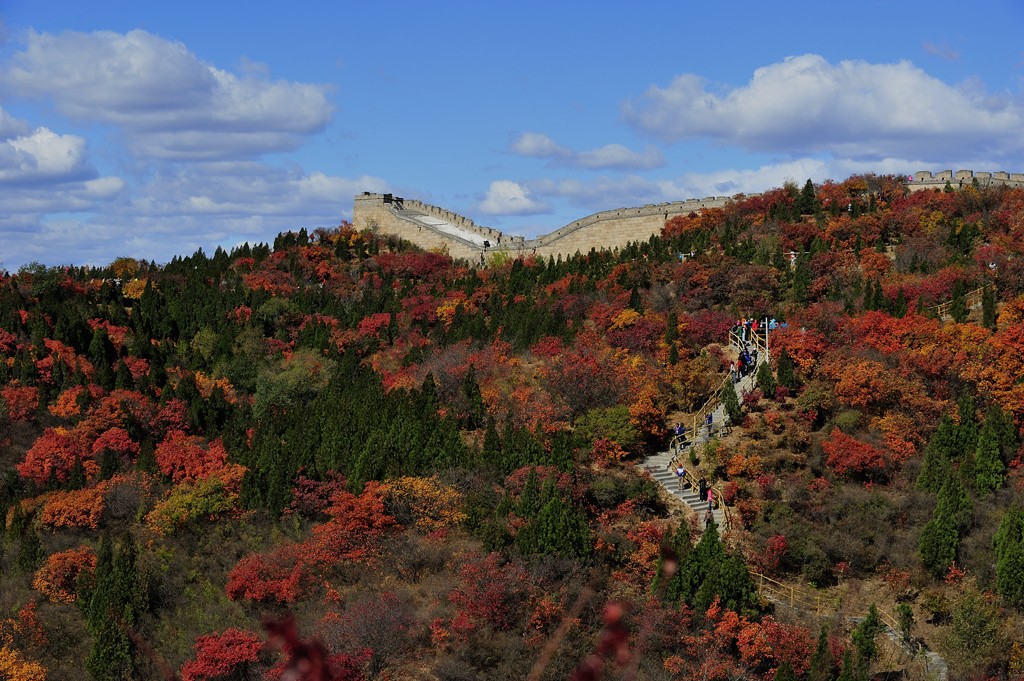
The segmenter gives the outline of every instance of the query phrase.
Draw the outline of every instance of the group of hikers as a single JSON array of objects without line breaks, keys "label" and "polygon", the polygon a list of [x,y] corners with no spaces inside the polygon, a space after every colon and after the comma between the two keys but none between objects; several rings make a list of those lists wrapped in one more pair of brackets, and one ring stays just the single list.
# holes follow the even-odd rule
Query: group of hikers
[{"label": "group of hikers", "polygon": [[[713,511],[715,503],[715,498],[714,491],[704,476],[701,476],[697,482],[697,490],[700,501],[707,503],[707,509],[705,515],[705,526],[708,526],[713,520]],[[675,473],[677,480],[678,490],[682,492],[688,483],[689,485],[688,472],[682,463],[678,463],[675,469]]]},{"label": "group of hikers", "polygon": [[[733,328],[733,332],[738,335],[743,343],[750,342],[759,331],[765,329],[772,331],[779,327],[780,324],[774,317],[763,321],[753,318],[741,317]],[[787,326],[783,322],[781,326]]]},{"label": "group of hikers", "polygon": [[758,351],[756,348],[750,349],[744,346],[739,353],[736,361],[730,365],[730,375],[734,384],[753,371],[757,365],[758,357]]}]

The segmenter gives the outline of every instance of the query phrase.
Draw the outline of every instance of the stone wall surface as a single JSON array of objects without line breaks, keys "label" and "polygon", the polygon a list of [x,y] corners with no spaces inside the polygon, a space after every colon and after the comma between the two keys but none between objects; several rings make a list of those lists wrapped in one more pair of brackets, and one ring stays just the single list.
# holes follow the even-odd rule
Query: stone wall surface
[{"label": "stone wall surface", "polygon": [[[371,229],[381,234],[402,238],[428,250],[445,250],[454,258],[465,259],[474,264],[485,262],[488,254],[502,251],[517,254],[534,254],[544,257],[566,257],[595,250],[621,248],[632,242],[646,241],[653,235],[660,234],[665,222],[673,217],[725,206],[732,197],[714,197],[603,211],[580,219],[535,239],[503,234],[501,230],[479,225],[471,219],[443,208],[412,199],[366,192],[354,198],[353,223],[357,229]],[[1024,188],[1024,173],[978,172],[971,170],[946,170],[941,172],[918,171],[905,182],[910,191],[942,189],[948,184],[955,188],[966,187],[976,180],[982,187],[999,185]],[[461,238],[418,222],[409,215],[422,214],[445,221],[455,228],[488,239],[490,246],[483,249],[469,237]]]}]

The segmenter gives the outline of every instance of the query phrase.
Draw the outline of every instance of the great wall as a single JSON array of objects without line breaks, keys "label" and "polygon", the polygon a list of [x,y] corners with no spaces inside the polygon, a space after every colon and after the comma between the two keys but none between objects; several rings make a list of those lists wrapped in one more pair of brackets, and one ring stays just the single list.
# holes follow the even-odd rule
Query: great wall
[{"label": "great wall", "polygon": [[[666,221],[674,217],[726,205],[733,197],[720,196],[602,211],[577,220],[545,235],[532,239],[506,234],[496,229],[478,225],[471,219],[440,207],[387,194],[364,192],[354,198],[353,225],[358,229],[368,229],[382,235],[398,237],[427,250],[444,250],[455,258],[483,264],[491,253],[503,252],[513,255],[533,254],[544,257],[566,257],[596,249],[616,249],[660,233]],[[942,172],[918,171],[908,178],[906,185],[910,191],[941,190],[948,185],[955,189],[976,183],[981,187],[994,186],[1024,187],[1024,173],[978,172],[971,170],[947,170]]]}]

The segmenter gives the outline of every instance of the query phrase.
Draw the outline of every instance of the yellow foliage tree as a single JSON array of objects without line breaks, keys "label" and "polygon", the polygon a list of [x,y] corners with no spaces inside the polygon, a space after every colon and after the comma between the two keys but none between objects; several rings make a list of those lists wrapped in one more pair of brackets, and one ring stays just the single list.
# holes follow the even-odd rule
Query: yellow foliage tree
[{"label": "yellow foliage tree", "polygon": [[462,495],[453,488],[439,481],[434,475],[428,478],[404,477],[384,482],[381,487],[389,512],[397,518],[407,514],[411,516],[414,526],[422,531],[429,532],[441,530],[460,523],[467,517],[461,510],[463,500]]},{"label": "yellow foliage tree", "polygon": [[23,659],[16,650],[6,645],[0,648],[0,678],[9,681],[46,681],[46,668],[38,662]]}]

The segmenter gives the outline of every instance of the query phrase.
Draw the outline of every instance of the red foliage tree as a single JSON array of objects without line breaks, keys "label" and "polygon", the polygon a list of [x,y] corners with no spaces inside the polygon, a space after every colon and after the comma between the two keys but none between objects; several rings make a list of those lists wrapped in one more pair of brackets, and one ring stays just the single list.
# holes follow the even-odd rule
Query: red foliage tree
[{"label": "red foliage tree", "polygon": [[247,677],[246,670],[258,661],[264,646],[260,636],[254,633],[234,628],[230,628],[219,634],[213,634],[197,637],[195,644],[196,659],[186,662],[181,669],[182,681],[216,681],[224,678]]},{"label": "red foliage tree", "polygon": [[77,462],[82,461],[83,465],[90,464],[93,470],[97,467],[91,459],[84,460],[78,441],[62,428],[54,429],[48,428],[35,442],[26,454],[24,460],[15,467],[20,477],[31,480],[41,486],[52,480],[66,482]]},{"label": "red foliage tree", "polygon": [[822,443],[822,447],[827,457],[827,463],[839,475],[851,474],[871,479],[885,475],[888,467],[888,462],[883,452],[867,443],[858,440],[842,432],[837,428],[833,428],[828,440]]},{"label": "red foliage tree", "polygon": [[393,518],[385,512],[383,498],[376,483],[368,483],[363,494],[357,496],[343,491],[336,494],[327,512],[332,519],[314,528],[312,536],[303,542],[284,544],[266,553],[252,555],[242,559],[230,573],[226,590],[229,598],[236,600],[241,598],[263,602],[276,601],[282,603],[292,602],[304,596],[317,580],[324,581],[345,562],[365,563],[374,561],[378,554],[376,539],[398,527]]},{"label": "red foliage tree", "polygon": [[127,431],[119,427],[113,427],[103,432],[93,443],[92,448],[92,452],[94,456],[98,456],[104,451],[110,451],[128,457],[134,457],[140,452],[140,446],[137,442],[132,441]]},{"label": "red foliage tree", "polygon": [[196,436],[190,436],[179,430],[169,431],[166,438],[156,447],[155,455],[158,468],[162,473],[171,477],[174,483],[198,481],[215,474],[224,468],[227,460],[227,454],[220,440],[215,440],[204,449],[202,439]]},{"label": "red foliage tree", "polygon": [[463,639],[486,624],[500,631],[508,631],[518,623],[529,593],[528,586],[528,574],[521,564],[514,561],[504,562],[496,552],[483,557],[468,560],[460,572],[460,586],[449,593],[449,600],[458,608],[451,622],[452,632]]},{"label": "red foliage tree", "polygon": [[39,397],[39,391],[37,387],[31,386],[21,386],[16,381],[0,390],[0,397],[6,405],[8,419],[13,422],[33,420],[38,407]]}]

